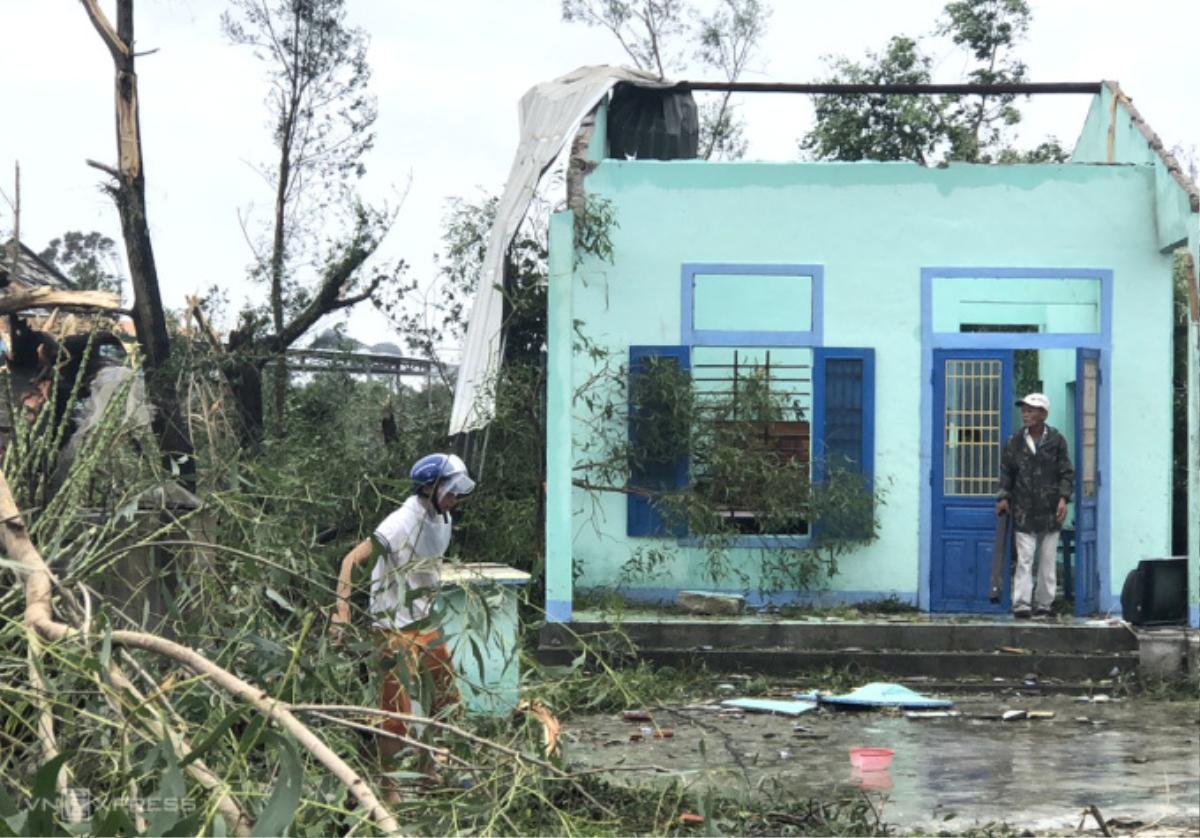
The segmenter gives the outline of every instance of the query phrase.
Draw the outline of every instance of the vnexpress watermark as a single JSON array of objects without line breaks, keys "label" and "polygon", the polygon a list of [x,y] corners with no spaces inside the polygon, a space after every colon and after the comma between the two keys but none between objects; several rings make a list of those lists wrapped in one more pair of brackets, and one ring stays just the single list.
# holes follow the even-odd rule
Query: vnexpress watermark
[{"label": "vnexpress watermark", "polygon": [[101,809],[126,810],[146,817],[161,813],[174,813],[182,816],[190,814],[197,809],[198,803],[185,797],[157,796],[136,797],[125,794],[110,797],[93,795],[89,789],[82,787],[68,787],[56,802],[44,801],[34,801],[34,806],[53,806],[63,823],[79,823],[89,820],[96,811]]}]

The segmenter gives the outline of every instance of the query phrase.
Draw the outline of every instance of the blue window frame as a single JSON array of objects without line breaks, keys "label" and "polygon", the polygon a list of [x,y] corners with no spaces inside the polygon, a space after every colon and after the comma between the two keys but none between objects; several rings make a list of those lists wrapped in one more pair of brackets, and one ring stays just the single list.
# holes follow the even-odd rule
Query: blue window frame
[{"label": "blue window frame", "polygon": [[[873,349],[815,347],[813,356],[812,443],[813,480],[825,480],[827,463],[846,471],[862,475],[869,489],[872,484],[874,469],[874,390],[875,362]],[[627,534],[632,536],[678,537],[690,544],[684,524],[667,522],[652,499],[631,493],[627,501]],[[678,461],[649,468],[635,464],[631,471],[630,486],[656,492],[678,490],[687,485],[689,474],[687,458],[683,456]],[[672,358],[683,369],[690,369],[691,346],[631,346],[630,351],[630,380],[644,369],[646,358]],[[733,543],[740,547],[801,547],[810,543],[809,535],[763,535],[743,535]],[[635,415],[631,404],[630,441],[636,442]]]},{"label": "blue window frame", "polygon": [[[823,265],[810,264],[684,263],[682,267],[681,286],[681,343],[690,346],[818,346],[822,341],[823,302]],[[756,328],[749,326],[733,329],[707,328],[702,305],[698,308],[698,284],[707,277],[744,282],[740,297],[750,305],[759,304],[764,316],[784,328]],[[777,282],[755,284],[755,279],[790,278],[797,280],[786,305],[772,305],[771,297],[759,300],[763,292],[788,287]]]}]

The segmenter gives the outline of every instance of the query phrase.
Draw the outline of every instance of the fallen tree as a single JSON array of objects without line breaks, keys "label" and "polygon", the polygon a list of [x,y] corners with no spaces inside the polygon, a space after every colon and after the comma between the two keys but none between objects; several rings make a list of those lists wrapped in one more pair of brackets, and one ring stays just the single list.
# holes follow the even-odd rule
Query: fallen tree
[{"label": "fallen tree", "polygon": [[[373,788],[306,725],[298,720],[286,703],[275,700],[266,692],[217,665],[195,650],[170,640],[144,632],[113,630],[109,636],[114,646],[144,650],[171,659],[209,681],[227,694],[243,701],[275,722],[328,769],[355,797],[383,832],[391,834],[399,833],[399,824],[380,801]],[[81,639],[81,628],[55,619],[52,607],[54,579],[45,561],[31,541],[4,474],[0,472],[0,545],[16,565],[24,584],[25,600],[24,624],[34,637],[31,644],[36,655],[44,643],[68,642]],[[238,834],[247,834],[248,821],[238,804],[222,792],[221,810],[229,827]],[[44,754],[47,761],[58,756],[52,716],[44,711],[40,724]],[[113,691],[131,686],[132,682],[116,664],[111,663],[107,672]],[[192,775],[206,787],[218,787],[219,781],[201,762],[192,765]],[[157,722],[154,732],[160,734],[167,729]],[[60,774],[59,787],[66,788],[65,777]]]}]

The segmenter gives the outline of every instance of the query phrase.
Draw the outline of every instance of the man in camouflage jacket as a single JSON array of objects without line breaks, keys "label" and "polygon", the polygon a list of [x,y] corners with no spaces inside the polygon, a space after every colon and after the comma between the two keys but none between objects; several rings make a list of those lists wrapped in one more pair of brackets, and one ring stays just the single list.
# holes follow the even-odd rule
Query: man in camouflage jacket
[{"label": "man in camouflage jacket", "polygon": [[1035,555],[1038,563],[1038,579],[1034,614],[1048,617],[1055,597],[1056,581],[1056,560],[1059,535],[1074,489],[1074,472],[1065,438],[1055,429],[1045,424],[1049,411],[1049,399],[1041,393],[1032,393],[1016,403],[1021,409],[1023,427],[1009,438],[1003,449],[996,512],[997,516],[1012,513],[1017,553],[1017,563],[1013,586],[1013,613],[1016,618],[1029,618],[1033,598],[1033,568]]}]

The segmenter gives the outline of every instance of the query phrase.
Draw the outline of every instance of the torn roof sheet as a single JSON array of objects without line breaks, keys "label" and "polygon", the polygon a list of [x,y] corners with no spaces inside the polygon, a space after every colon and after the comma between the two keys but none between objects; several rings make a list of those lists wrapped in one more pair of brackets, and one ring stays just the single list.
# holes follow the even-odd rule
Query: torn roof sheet
[{"label": "torn roof sheet", "polygon": [[619,81],[647,87],[670,87],[673,83],[661,81],[652,74],[627,68],[604,66],[585,66],[528,90],[519,103],[520,140],[491,231],[473,303],[455,389],[449,432],[453,435],[484,427],[494,413],[494,395],[490,386],[499,368],[502,351],[503,273],[505,254],[518,228],[524,218],[541,177],[552,164],[585,117]]}]

